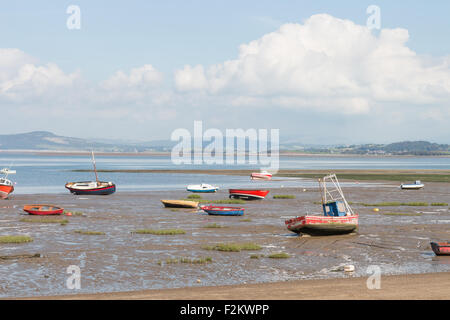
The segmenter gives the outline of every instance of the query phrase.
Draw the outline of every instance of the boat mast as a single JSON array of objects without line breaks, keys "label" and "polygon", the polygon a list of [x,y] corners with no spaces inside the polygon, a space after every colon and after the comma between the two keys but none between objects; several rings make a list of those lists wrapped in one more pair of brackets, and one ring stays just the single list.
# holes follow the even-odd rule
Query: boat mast
[{"label": "boat mast", "polygon": [[99,182],[97,173],[95,159],[93,150],[90,152],[92,153],[93,165],[96,178],[96,182],[98,183]]}]

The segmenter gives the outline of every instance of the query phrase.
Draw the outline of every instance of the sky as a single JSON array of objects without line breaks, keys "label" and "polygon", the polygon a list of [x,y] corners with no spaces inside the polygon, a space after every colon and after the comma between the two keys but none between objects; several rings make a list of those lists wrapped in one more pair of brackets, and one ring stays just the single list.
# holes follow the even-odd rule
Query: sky
[{"label": "sky", "polygon": [[[0,20],[0,108],[2,123],[0,134],[47,130],[61,135],[85,138],[116,139],[136,141],[167,140],[176,128],[185,128],[192,131],[194,120],[202,120],[204,128],[280,129],[282,139],[314,144],[386,143],[405,140],[425,140],[450,144],[450,18],[450,1],[435,1],[430,5],[423,1],[220,1],[216,0],[170,1],[1,1]],[[369,28],[367,22],[374,12],[366,12],[370,5],[379,7],[379,28]],[[80,13],[76,20],[69,6],[78,6]],[[69,29],[75,22],[79,21],[79,28]]]}]

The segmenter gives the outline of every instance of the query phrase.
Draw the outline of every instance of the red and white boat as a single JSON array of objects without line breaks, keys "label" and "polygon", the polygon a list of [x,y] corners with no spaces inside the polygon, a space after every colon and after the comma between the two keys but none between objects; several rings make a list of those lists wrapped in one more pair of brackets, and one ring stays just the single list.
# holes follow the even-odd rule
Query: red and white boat
[{"label": "red and white boat", "polygon": [[43,204],[34,204],[32,205],[25,205],[23,209],[23,210],[31,215],[60,215],[64,212],[64,208],[58,207],[58,206]]},{"label": "red and white boat", "polygon": [[271,180],[272,178],[272,174],[266,171],[263,171],[259,172],[251,173],[250,177],[251,177],[252,180]]},{"label": "red and white boat", "polygon": [[[300,234],[322,235],[343,234],[350,233],[356,230],[358,226],[358,215],[354,213],[350,206],[348,204],[343,194],[336,176],[335,174],[326,176],[322,179],[319,179],[319,184],[322,195],[322,201],[323,215],[307,215],[289,219],[284,222],[290,231]],[[334,188],[330,189],[327,189],[327,179],[333,184]]]},{"label": "red and white boat", "polygon": [[9,174],[13,174],[17,172],[16,171],[12,171],[6,168],[1,170],[0,169],[0,173],[5,175],[5,176],[0,178],[0,199],[7,199],[10,194],[14,191],[14,187],[13,183],[9,180],[7,178]]},{"label": "red and white boat", "polygon": [[264,199],[269,192],[269,190],[249,189],[229,189],[229,198],[241,198],[249,200],[258,199]]}]

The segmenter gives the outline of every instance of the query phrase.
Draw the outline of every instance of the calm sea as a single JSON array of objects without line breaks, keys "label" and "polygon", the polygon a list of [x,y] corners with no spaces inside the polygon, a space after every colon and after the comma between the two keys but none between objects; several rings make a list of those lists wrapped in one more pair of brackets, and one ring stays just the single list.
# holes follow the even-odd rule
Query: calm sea
[{"label": "calm sea", "polygon": [[[94,174],[87,172],[73,172],[74,169],[93,169],[90,156],[33,155],[29,154],[0,154],[0,168],[10,167],[18,173],[9,177],[15,182],[15,194],[48,193],[63,193],[68,191],[64,188],[65,182],[95,180]],[[341,157],[319,156],[281,156],[280,161],[280,169],[324,169],[332,171],[336,169],[450,169],[450,158],[442,157]],[[99,180],[116,182],[117,191],[134,191],[183,189],[189,184],[208,183],[217,185],[221,188],[238,187],[257,187],[259,182],[250,181],[249,177],[239,176],[206,175],[192,174],[171,174],[149,173],[144,174],[132,173],[99,173]],[[174,165],[169,156],[103,156],[97,155],[96,159],[97,169],[240,169],[252,169],[259,170],[258,167],[247,165]],[[275,178],[270,183],[270,187],[306,187],[311,186],[311,181],[303,181],[299,184],[299,179]],[[267,182],[263,186],[268,187]]]}]

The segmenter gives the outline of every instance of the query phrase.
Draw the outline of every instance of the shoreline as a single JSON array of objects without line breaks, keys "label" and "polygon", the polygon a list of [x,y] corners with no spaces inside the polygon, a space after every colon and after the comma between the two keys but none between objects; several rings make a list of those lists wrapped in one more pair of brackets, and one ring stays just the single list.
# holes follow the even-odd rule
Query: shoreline
[{"label": "shoreline", "polygon": [[[407,154],[403,155],[387,154],[380,155],[370,154],[351,154],[329,153],[308,153],[288,151],[279,151],[279,157],[323,157],[362,158],[450,158],[450,155],[421,155]],[[12,149],[10,150],[0,150],[0,154],[17,154],[30,155],[53,156],[57,155],[62,156],[83,156],[90,155],[92,151],[76,150],[30,150]],[[134,156],[138,157],[153,156],[171,156],[171,152],[165,151],[155,151],[133,152],[121,152],[101,151],[97,151],[94,153],[98,156]]]},{"label": "shoreline", "polygon": [[450,272],[442,272],[440,273],[406,274],[398,275],[381,275],[380,289],[367,289],[367,283],[368,277],[359,277],[305,280],[295,280],[280,282],[216,286],[207,286],[187,287],[171,289],[159,289],[119,292],[86,294],[60,295],[17,298],[6,298],[6,300],[12,299],[25,300],[149,300],[436,300],[450,300]]}]

